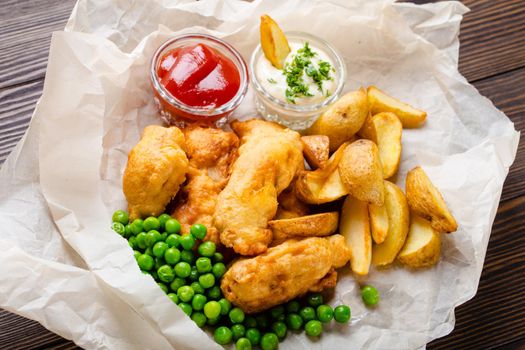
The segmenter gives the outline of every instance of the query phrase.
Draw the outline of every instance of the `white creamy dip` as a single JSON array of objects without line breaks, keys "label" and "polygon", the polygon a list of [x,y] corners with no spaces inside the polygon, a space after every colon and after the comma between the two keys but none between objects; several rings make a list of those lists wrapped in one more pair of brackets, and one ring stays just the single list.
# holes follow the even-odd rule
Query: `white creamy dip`
[{"label": "white creamy dip", "polygon": [[[329,75],[331,79],[322,80],[320,87],[312,77],[303,72],[302,75],[302,82],[308,89],[308,93],[313,96],[298,96],[292,99],[296,105],[307,105],[320,103],[333,94],[337,87],[337,73],[333,70],[335,66],[334,63],[326,53],[315,46],[309,43],[310,50],[316,54],[309,59],[313,67],[318,69],[320,61],[328,62],[330,66],[330,71]],[[286,94],[286,90],[289,88],[284,70],[276,69],[264,55],[261,55],[256,63],[256,75],[259,82],[268,93],[279,100],[291,103]],[[289,42],[291,50],[285,61],[285,66],[291,64],[298,53],[298,50],[304,47],[306,41],[302,40],[298,40]]]}]

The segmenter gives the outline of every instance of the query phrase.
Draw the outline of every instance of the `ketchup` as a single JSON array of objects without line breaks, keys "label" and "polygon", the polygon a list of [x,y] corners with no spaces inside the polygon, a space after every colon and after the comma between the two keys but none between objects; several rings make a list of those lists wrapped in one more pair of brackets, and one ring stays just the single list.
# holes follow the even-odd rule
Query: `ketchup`
[{"label": "ketchup", "polygon": [[160,82],[171,95],[186,105],[193,107],[203,107],[210,108],[219,107],[232,99],[240,89],[240,74],[234,63],[220,52],[204,44],[198,44],[177,48],[166,53],[160,60],[157,70],[157,75]]}]

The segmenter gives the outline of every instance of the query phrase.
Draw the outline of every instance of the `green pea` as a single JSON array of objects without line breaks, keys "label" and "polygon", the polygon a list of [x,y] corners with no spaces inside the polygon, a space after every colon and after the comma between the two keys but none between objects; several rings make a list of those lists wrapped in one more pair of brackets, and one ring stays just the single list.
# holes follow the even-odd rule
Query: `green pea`
[{"label": "green pea", "polygon": [[204,257],[199,257],[196,261],[196,266],[199,273],[206,273],[211,271],[212,269],[211,261],[210,258]]},{"label": "green pea", "polygon": [[124,237],[128,238],[132,236],[131,226],[132,225],[129,224],[125,225],[125,230]]},{"label": "green pea", "polygon": [[205,293],[205,289],[197,282],[192,282],[191,285],[190,285],[197,295],[198,294],[203,294]]},{"label": "green pea", "polygon": [[182,302],[186,302],[188,303],[191,301],[195,294],[193,290],[190,286],[181,286],[177,291],[177,295]]},{"label": "green pea", "polygon": [[247,316],[246,318],[245,316],[244,324],[246,327],[247,328],[253,328],[257,327],[257,322],[255,318],[256,317],[251,316]]},{"label": "green pea", "polygon": [[176,275],[181,278],[185,278],[189,276],[191,272],[191,266],[186,262],[180,262],[175,265],[174,270]]},{"label": "green pea", "polygon": [[246,338],[248,338],[251,344],[254,345],[258,345],[260,342],[261,338],[261,334],[259,330],[255,328],[250,328],[246,330]]},{"label": "green pea", "polygon": [[169,291],[167,286],[164,284],[160,282],[156,284],[158,284],[158,285],[164,293],[168,293],[168,291]]},{"label": "green pea", "polygon": [[171,247],[173,247],[177,248],[180,247],[179,237],[181,237],[177,234],[170,234],[166,239],[165,241],[171,249]]},{"label": "green pea", "polygon": [[367,306],[371,307],[377,305],[377,304],[380,300],[380,296],[378,291],[377,290],[377,289],[372,286],[368,285],[367,284],[364,288],[363,286],[361,293],[362,299],[366,306]]},{"label": "green pea", "polygon": [[170,285],[170,289],[175,292],[177,292],[179,288],[185,285],[186,285],[186,283],[185,279],[178,277],[172,281]]},{"label": "green pea", "polygon": [[144,254],[142,254],[138,257],[137,262],[141,270],[149,271],[150,270],[154,267],[154,261],[152,257],[148,255]]},{"label": "green pea", "polygon": [[222,262],[224,260],[224,256],[221,253],[217,252],[213,255],[212,259],[214,263]]},{"label": "green pea", "polygon": [[294,299],[286,304],[286,311],[289,313],[298,313],[300,309],[300,303]]},{"label": "green pea", "polygon": [[231,310],[230,309],[229,315],[230,321],[234,324],[238,323],[242,323],[244,321],[245,315],[242,309],[236,307]]},{"label": "green pea", "polygon": [[192,266],[191,269],[190,275],[188,279],[193,282],[194,282],[198,281],[200,275],[198,271],[196,266]]},{"label": "green pea", "polygon": [[316,318],[316,313],[313,307],[308,306],[300,309],[299,314],[305,323]]},{"label": "green pea", "polygon": [[152,248],[157,242],[161,240],[161,236],[159,232],[155,230],[151,230],[146,234],[145,241],[146,245],[148,248]]},{"label": "green pea", "polygon": [[225,273],[226,271],[226,267],[223,262],[219,262],[215,264],[214,264],[212,268],[212,272],[216,279],[220,279]]},{"label": "green pea", "polygon": [[194,237],[192,235],[188,234],[180,237],[179,241],[183,249],[188,251],[192,250],[195,245],[196,242]]},{"label": "green pea", "polygon": [[207,232],[207,228],[203,225],[199,224],[193,224],[190,228],[190,233],[193,237],[197,239],[202,240],[205,238]]},{"label": "green pea", "polygon": [[138,257],[142,255],[142,253],[136,250],[134,250],[134,257],[137,261],[138,259]]},{"label": "green pea", "polygon": [[135,236],[131,236],[130,238],[129,236],[128,242],[129,246],[133,249],[139,248],[138,247],[136,243],[136,238]]},{"label": "green pea", "polygon": [[281,340],[285,338],[287,333],[287,327],[285,323],[280,321],[276,322],[274,322],[271,327],[273,331],[277,336]]},{"label": "green pea", "polygon": [[160,226],[160,224],[159,220],[155,217],[151,217],[153,216],[146,218],[143,223],[143,227],[145,231],[158,230],[159,230]]},{"label": "green pea", "polygon": [[178,220],[171,218],[172,219],[168,219],[165,223],[165,231],[169,234],[177,234],[179,233],[181,229],[181,225]]},{"label": "green pea", "polygon": [[141,232],[136,236],[136,240],[137,246],[141,249],[146,249],[146,241],[145,243],[146,234],[145,232]]},{"label": "green pea", "polygon": [[308,336],[317,337],[321,335],[322,331],[322,324],[320,321],[316,320],[311,320],[306,323],[305,327],[305,331]]},{"label": "green pea", "polygon": [[135,219],[131,224],[131,230],[134,235],[138,235],[139,233],[143,232],[143,220],[139,219]]},{"label": "green pea", "polygon": [[236,350],[250,350],[253,348],[249,339],[244,337],[240,337],[242,338],[237,339],[236,346]]},{"label": "green pea", "polygon": [[166,230],[165,229],[165,224],[167,221],[167,220],[171,219],[171,216],[169,214],[163,213],[158,218],[158,220],[160,225],[159,229],[162,231]]},{"label": "green pea", "polygon": [[275,307],[270,310],[270,314],[273,319],[280,321],[284,320],[284,312],[285,310],[283,306],[281,305]]},{"label": "green pea", "polygon": [[180,251],[176,248],[169,248],[165,250],[164,257],[165,261],[172,266],[176,264],[180,261],[181,257],[181,255]]},{"label": "green pea", "polygon": [[204,313],[208,319],[212,319],[216,318],[220,316],[221,308],[220,304],[216,301],[208,301],[204,306]]},{"label": "green pea", "polygon": [[165,241],[167,237],[168,236],[166,232],[164,232],[160,234],[160,238],[159,241],[164,242],[165,242]]},{"label": "green pea", "polygon": [[145,251],[144,254],[146,254],[152,257],[154,257],[152,250],[149,246]]},{"label": "green pea", "polygon": [[291,314],[286,315],[286,323],[288,327],[289,328],[293,330],[297,330],[301,329],[303,322],[302,317],[297,314],[293,313],[289,313]]},{"label": "green pea", "polygon": [[162,282],[171,283],[175,277],[173,269],[168,265],[164,265],[159,268],[158,267],[157,273],[159,278]]},{"label": "green pea", "polygon": [[196,323],[198,327],[202,328],[206,323],[207,319],[205,315],[201,312],[193,312],[192,316],[191,314],[191,319]]},{"label": "green pea", "polygon": [[199,310],[197,311],[203,310],[205,303],[206,305],[207,299],[204,295],[200,294],[195,294],[193,297],[192,302],[192,306],[194,310]]},{"label": "green pea", "polygon": [[210,273],[207,273],[200,276],[199,277],[199,282],[204,289],[205,287],[205,289],[213,287],[215,283],[215,279],[214,275]]},{"label": "green pea", "polygon": [[307,296],[307,301],[309,305],[315,308],[316,307],[322,304],[323,304],[323,296],[319,293],[312,293]]},{"label": "green pea", "polygon": [[208,298],[211,300],[218,300],[222,297],[222,293],[219,286],[213,286],[212,288],[208,289],[207,294]]},{"label": "green pea", "polygon": [[170,299],[176,304],[180,303],[179,302],[179,299],[177,295],[178,294],[173,293],[169,293],[167,294]]},{"label": "green pea", "polygon": [[113,222],[111,226],[113,230],[117,233],[122,236],[124,236],[125,232],[125,226],[122,224],[118,222]]},{"label": "green pea", "polygon": [[206,241],[206,242],[201,243],[198,248],[198,253],[202,256],[207,257],[211,257],[215,254],[216,248],[215,244],[214,243],[210,241]]},{"label": "green pea", "polygon": [[218,302],[220,304],[221,308],[221,315],[227,315],[230,311],[232,307],[231,303],[226,299],[225,298],[221,298]]},{"label": "green pea", "polygon": [[159,282],[159,280],[157,272],[153,270],[154,271],[150,271],[150,274],[156,282]]},{"label": "green pea", "polygon": [[214,340],[219,344],[224,345],[229,344],[232,340],[232,333],[231,331],[228,327],[222,326],[216,329],[214,333]]},{"label": "green pea", "polygon": [[193,265],[195,261],[195,255],[193,251],[191,251],[183,250],[181,253],[181,260]]},{"label": "green pea", "polygon": [[163,258],[165,253],[168,248],[168,246],[166,243],[162,242],[156,242],[152,249],[153,253],[153,255],[159,258]]},{"label": "green pea", "polygon": [[277,349],[279,341],[279,340],[276,334],[272,333],[267,333],[263,335],[261,339],[260,344],[262,350],[273,350]]},{"label": "green pea", "polygon": [[154,258],[155,262],[155,270],[157,271],[161,266],[166,265],[166,263],[164,259],[162,258],[156,258],[158,257]]},{"label": "green pea", "polygon": [[328,305],[323,304],[323,305],[318,306],[316,311],[318,320],[322,322],[323,323],[329,323],[333,318],[333,309]]},{"label": "green pea", "polygon": [[345,305],[338,305],[334,310],[334,318],[336,322],[341,323],[346,323],[350,320],[351,316],[351,311],[349,306]]},{"label": "green pea", "polygon": [[233,340],[235,341],[245,335],[245,329],[244,325],[240,324],[235,324],[231,326],[232,336]]},{"label": "green pea", "polygon": [[177,305],[182,309],[182,311],[185,313],[190,317],[193,311],[191,305],[187,303],[183,302],[182,302]]},{"label": "green pea", "polygon": [[123,225],[127,225],[129,222],[129,218],[128,213],[122,210],[118,210],[114,212],[112,216],[112,222],[117,222],[122,224]]},{"label": "green pea", "polygon": [[207,319],[207,325],[214,326],[215,326],[221,321],[221,317],[219,315],[218,317],[211,319]]},{"label": "green pea", "polygon": [[270,324],[268,318],[265,314],[260,314],[256,316],[257,324],[259,329],[264,329],[268,328]]}]

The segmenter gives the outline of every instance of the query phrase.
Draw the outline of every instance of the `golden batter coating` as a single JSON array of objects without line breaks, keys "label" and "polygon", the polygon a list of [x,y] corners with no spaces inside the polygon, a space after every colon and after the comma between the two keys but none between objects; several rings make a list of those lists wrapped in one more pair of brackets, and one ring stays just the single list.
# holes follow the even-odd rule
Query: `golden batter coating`
[{"label": "golden batter coating", "polygon": [[143,218],[149,216],[157,216],[163,213],[167,204],[177,193],[181,184],[185,181],[185,176],[188,169],[188,160],[185,153],[185,139],[181,131],[175,127],[166,128],[161,126],[152,125],[145,128],[141,139],[133,148],[128,156],[128,160],[123,179],[123,190],[127,200],[130,219]]},{"label": "golden batter coating", "polygon": [[228,300],[248,313],[256,313],[291,300],[310,291],[320,291],[324,288],[335,286],[337,274],[334,269],[344,266],[350,258],[351,252],[343,236],[337,234],[326,238],[314,237],[298,240],[289,240],[277,246],[268,249],[266,253],[252,258],[242,258],[234,262],[223,277],[221,284],[221,289]]},{"label": "golden batter coating", "polygon": [[229,182],[219,195],[214,216],[215,227],[219,230],[221,242],[227,247],[231,247],[238,253],[242,255],[256,255],[264,252],[272,239],[272,233],[267,227],[267,222],[275,216],[278,204],[277,197],[290,184],[296,173],[303,165],[302,144],[298,133],[274,123],[253,119],[246,122],[232,122],[232,128],[241,138],[241,145],[238,158],[234,164]]}]

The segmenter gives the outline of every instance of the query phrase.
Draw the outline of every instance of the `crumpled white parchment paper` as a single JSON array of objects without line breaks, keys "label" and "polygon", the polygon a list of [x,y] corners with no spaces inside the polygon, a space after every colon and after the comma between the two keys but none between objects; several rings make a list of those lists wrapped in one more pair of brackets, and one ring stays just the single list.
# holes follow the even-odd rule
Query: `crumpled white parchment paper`
[{"label": "crumpled white parchment paper", "polygon": [[[151,278],[140,273],[128,244],[110,229],[111,211],[126,207],[120,183],[128,152],[146,125],[161,122],[153,106],[148,79],[148,62],[156,47],[171,36],[186,32],[209,32],[231,42],[247,59],[258,42],[259,15],[269,13],[286,30],[309,31],[331,42],[344,55],[348,70],[347,90],[372,84],[428,112],[428,121],[422,129],[404,130],[402,162],[397,181],[403,187],[406,170],[421,164],[446,199],[459,224],[458,232],[444,236],[442,260],[435,268],[415,272],[397,267],[371,273],[367,281],[379,288],[383,299],[376,310],[365,309],[359,299],[358,284],[347,270],[341,275],[332,305],[342,301],[351,305],[353,315],[351,326],[332,325],[320,341],[313,342],[302,335],[291,334],[280,347],[292,349],[415,349],[452,331],[454,323],[454,307],[475,296],[491,229],[505,178],[514,159],[519,137],[511,122],[457,72],[459,23],[467,9],[456,1],[420,6],[383,0],[326,1],[274,0],[247,2],[236,0],[206,0],[197,2],[185,0],[79,0],[64,32],[54,32],[43,94],[37,106],[29,130],[0,170],[0,307],[36,320],[51,330],[87,349],[208,349],[220,348],[167,298]],[[234,117],[245,118],[255,114],[251,91]]]}]

